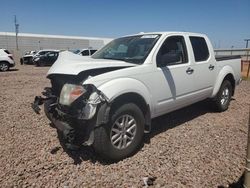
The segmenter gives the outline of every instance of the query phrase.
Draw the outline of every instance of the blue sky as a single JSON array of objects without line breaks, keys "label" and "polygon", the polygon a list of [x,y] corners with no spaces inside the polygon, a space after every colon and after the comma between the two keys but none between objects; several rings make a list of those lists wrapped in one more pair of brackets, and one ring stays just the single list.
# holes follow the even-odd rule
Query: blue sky
[{"label": "blue sky", "polygon": [[90,0],[92,1],[76,0],[72,1],[58,0],[51,1],[47,0],[38,1],[32,0],[0,0],[1,9],[0,24],[0,31],[14,32],[14,15],[17,15],[18,21],[20,25],[20,32],[26,33],[53,34],[98,37],[108,37],[115,38],[121,36],[140,32],[159,31],[184,31],[199,32],[207,34],[216,48],[245,47],[244,38],[250,38],[250,0],[181,0],[177,1],[159,0],[160,1],[146,0],[142,1],[136,0]]}]

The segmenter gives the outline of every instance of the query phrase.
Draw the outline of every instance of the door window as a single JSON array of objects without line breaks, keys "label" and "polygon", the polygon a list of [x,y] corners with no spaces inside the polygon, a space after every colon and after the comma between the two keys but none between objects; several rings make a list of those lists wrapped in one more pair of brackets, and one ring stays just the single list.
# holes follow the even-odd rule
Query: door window
[{"label": "door window", "polygon": [[160,67],[164,67],[169,65],[173,65],[187,63],[188,61],[187,51],[186,48],[185,41],[183,36],[172,36],[167,38],[161,47],[157,55],[157,66]]},{"label": "door window", "polygon": [[81,52],[82,56],[89,56],[89,50],[85,50]]}]

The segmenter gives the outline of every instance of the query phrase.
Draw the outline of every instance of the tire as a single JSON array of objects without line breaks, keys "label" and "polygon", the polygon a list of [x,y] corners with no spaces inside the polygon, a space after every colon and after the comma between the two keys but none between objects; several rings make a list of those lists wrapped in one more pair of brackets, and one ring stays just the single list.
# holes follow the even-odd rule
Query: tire
[{"label": "tire", "polygon": [[[117,161],[125,158],[130,156],[136,152],[139,148],[142,142],[143,137],[144,133],[144,127],[145,121],[144,116],[140,108],[136,105],[132,103],[128,103],[121,106],[115,109],[110,115],[110,121],[105,125],[95,128],[94,135],[94,141],[93,146],[96,152],[103,158],[113,161]],[[126,121],[131,123],[127,125]],[[128,127],[126,129],[126,124]],[[118,125],[119,122],[119,127]],[[125,124],[123,125],[120,124]]]},{"label": "tire", "polygon": [[9,64],[6,62],[0,62],[0,71],[4,72],[9,70]]},{"label": "tire", "polygon": [[232,95],[232,85],[229,80],[224,80],[215,98],[215,103],[216,111],[221,112],[222,112],[228,109],[231,99]]}]

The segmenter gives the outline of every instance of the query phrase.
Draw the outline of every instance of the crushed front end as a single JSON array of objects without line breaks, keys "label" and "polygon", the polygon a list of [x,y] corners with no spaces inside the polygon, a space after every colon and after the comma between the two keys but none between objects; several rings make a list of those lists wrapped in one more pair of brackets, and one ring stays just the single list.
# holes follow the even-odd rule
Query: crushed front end
[{"label": "crushed front end", "polygon": [[[89,84],[87,85],[83,85],[83,81],[78,80],[78,78],[73,76],[67,75],[53,75],[48,77],[51,81],[51,88],[46,87],[42,93],[43,96],[36,96],[34,101],[32,105],[33,110],[39,115],[41,108],[40,110],[39,106],[44,104],[44,111],[47,117],[52,123],[51,125],[58,130],[58,132],[62,137],[66,147],[69,149],[74,149],[78,148],[81,144],[87,145],[91,145],[94,140],[94,129],[97,124],[98,115],[97,113],[101,107],[103,114],[100,116],[104,116],[105,112],[108,108],[109,105],[107,97],[93,85]],[[104,117],[102,117],[102,122],[105,122]]]}]

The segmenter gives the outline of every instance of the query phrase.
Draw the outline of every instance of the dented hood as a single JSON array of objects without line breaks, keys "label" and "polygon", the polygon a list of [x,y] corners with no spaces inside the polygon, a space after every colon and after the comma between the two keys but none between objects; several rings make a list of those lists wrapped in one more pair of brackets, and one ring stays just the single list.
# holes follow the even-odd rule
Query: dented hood
[{"label": "dented hood", "polygon": [[66,52],[61,52],[57,60],[48,71],[47,75],[56,74],[61,74],[76,75],[83,71],[96,69],[114,67],[128,67],[135,66],[135,64],[127,63],[123,61],[116,60],[98,59],[94,59],[90,57],[82,56],[71,53],[73,52],[64,51]]}]

